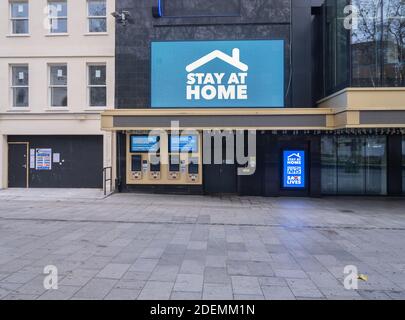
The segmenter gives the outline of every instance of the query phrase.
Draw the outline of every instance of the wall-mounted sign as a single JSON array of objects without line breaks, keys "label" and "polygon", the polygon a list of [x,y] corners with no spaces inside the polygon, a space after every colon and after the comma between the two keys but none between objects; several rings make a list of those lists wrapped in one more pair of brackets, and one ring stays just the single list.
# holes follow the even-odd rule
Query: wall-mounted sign
[{"label": "wall-mounted sign", "polygon": [[130,138],[130,152],[157,152],[158,150],[159,145],[158,144],[159,138],[158,136],[138,135],[132,135]]},{"label": "wall-mounted sign", "polygon": [[151,106],[156,108],[189,107],[283,107],[284,103],[284,40],[247,40],[245,41],[205,41],[151,42],[152,60]]},{"label": "wall-mounted sign", "polygon": [[305,151],[299,150],[284,150],[283,153],[283,188],[305,188]]},{"label": "wall-mounted sign", "polygon": [[38,170],[51,170],[52,168],[52,149],[36,149],[35,165],[35,169]]}]

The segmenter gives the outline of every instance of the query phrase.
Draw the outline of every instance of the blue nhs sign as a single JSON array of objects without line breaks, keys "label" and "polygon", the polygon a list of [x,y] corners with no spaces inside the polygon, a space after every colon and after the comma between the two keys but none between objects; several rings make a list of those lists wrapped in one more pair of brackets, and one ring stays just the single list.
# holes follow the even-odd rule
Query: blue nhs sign
[{"label": "blue nhs sign", "polygon": [[305,151],[299,150],[284,150],[283,153],[283,188],[305,188]]},{"label": "blue nhs sign", "polygon": [[193,41],[151,42],[151,105],[154,108],[170,108],[251,107],[284,107],[284,40],[246,40],[244,41]]}]

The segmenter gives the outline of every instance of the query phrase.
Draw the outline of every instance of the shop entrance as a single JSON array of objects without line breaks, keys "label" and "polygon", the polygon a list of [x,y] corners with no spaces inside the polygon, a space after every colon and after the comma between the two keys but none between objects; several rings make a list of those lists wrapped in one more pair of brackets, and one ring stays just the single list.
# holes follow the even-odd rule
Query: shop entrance
[{"label": "shop entrance", "polygon": [[8,187],[13,188],[24,188],[28,187],[28,143],[23,142],[19,143],[8,143]]},{"label": "shop entrance", "polygon": [[232,158],[227,159],[225,138],[222,142],[222,154],[221,161],[216,161],[221,163],[215,163],[215,159],[214,157],[216,150],[213,142],[211,145],[211,164],[204,164],[204,189],[206,193],[211,194],[237,194],[237,166],[234,157],[235,153],[233,151]]}]

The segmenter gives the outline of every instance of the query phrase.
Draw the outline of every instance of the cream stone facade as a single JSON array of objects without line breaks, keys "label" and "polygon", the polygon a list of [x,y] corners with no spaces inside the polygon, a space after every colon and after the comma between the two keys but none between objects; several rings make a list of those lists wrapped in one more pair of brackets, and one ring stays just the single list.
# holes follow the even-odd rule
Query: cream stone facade
[{"label": "cream stone facade", "polygon": [[[88,0],[66,0],[67,6],[67,32],[51,34],[47,27],[48,15],[48,0],[28,0],[29,12],[28,16],[29,30],[28,34],[12,34],[11,27],[11,4],[19,1],[0,0],[0,7],[3,17],[0,21],[0,174],[0,188],[8,188],[8,136],[61,136],[94,135],[103,136],[103,167],[112,166],[115,158],[114,149],[115,144],[113,134],[100,130],[100,112],[114,108],[114,84],[115,20],[110,13],[115,11],[115,0],[106,0],[106,32],[89,33]],[[49,69],[52,64],[63,64],[67,66],[67,107],[54,107],[50,106]],[[94,64],[106,66],[106,107],[93,107],[89,105],[88,66]],[[13,107],[13,98],[11,86],[11,66],[24,64],[28,66],[29,78],[29,100],[28,107]]]}]

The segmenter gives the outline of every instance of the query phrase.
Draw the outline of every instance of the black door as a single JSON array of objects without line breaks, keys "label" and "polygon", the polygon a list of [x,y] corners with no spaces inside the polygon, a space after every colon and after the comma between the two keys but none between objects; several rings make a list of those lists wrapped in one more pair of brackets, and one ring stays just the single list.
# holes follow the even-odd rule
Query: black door
[{"label": "black door", "polygon": [[237,167],[234,160],[234,152],[232,159],[226,159],[226,145],[227,144],[223,143],[222,150],[222,159],[221,163],[215,164],[214,161],[214,146],[212,146],[211,151],[211,164],[204,164],[204,189],[206,193],[213,194],[220,194],[224,193],[229,194],[237,193]]},{"label": "black door", "polygon": [[8,187],[16,187],[23,188],[27,187],[27,167],[28,163],[27,146],[26,144],[14,144],[10,143],[8,146]]}]

